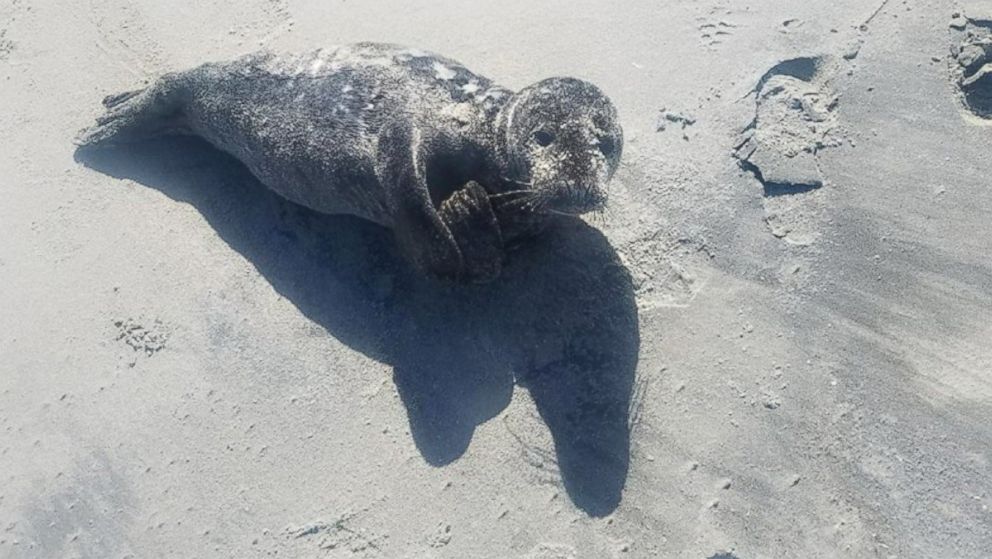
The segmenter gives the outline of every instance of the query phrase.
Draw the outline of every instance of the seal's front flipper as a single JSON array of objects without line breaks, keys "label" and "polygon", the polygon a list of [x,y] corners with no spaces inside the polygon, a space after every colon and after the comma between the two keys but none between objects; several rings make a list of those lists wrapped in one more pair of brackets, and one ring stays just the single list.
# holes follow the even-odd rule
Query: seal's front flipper
[{"label": "seal's front flipper", "polygon": [[463,267],[459,280],[475,283],[484,283],[494,280],[501,272],[504,255],[502,234],[494,212],[489,202],[488,193],[477,183],[472,181],[443,202],[439,211],[442,219],[453,235],[462,255]]},{"label": "seal's front flipper", "polygon": [[423,138],[422,132],[410,122],[400,119],[385,125],[378,138],[376,162],[376,174],[386,194],[386,201],[393,219],[393,232],[402,255],[423,273],[436,278],[449,280],[458,278],[463,267],[460,251],[452,234],[431,202],[425,180],[426,168],[425,162],[432,154],[431,138]]},{"label": "seal's front flipper", "polygon": [[147,88],[111,95],[105,98],[103,103],[107,111],[96,119],[96,124],[82,131],[75,139],[76,145],[82,147],[98,147],[124,144],[177,132],[182,130],[183,87],[179,74],[168,74],[159,79]]}]

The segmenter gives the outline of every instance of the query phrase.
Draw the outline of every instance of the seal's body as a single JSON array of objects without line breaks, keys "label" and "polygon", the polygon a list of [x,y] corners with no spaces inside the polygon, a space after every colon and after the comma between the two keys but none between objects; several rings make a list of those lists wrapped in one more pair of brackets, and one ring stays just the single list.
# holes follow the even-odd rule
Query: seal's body
[{"label": "seal's body", "polygon": [[540,223],[547,215],[584,213],[605,204],[605,185],[618,165],[623,137],[611,102],[591,84],[570,78],[551,78],[515,93],[473,73],[455,61],[429,53],[387,44],[359,43],[296,55],[252,54],[228,63],[211,64],[161,77],[146,89],[110,96],[103,102],[109,111],[77,140],[83,148],[124,143],[164,134],[195,134],[243,162],[264,184],[287,199],[321,212],[353,214],[393,229],[403,253],[428,274],[482,282],[498,275],[504,246],[516,225]]}]

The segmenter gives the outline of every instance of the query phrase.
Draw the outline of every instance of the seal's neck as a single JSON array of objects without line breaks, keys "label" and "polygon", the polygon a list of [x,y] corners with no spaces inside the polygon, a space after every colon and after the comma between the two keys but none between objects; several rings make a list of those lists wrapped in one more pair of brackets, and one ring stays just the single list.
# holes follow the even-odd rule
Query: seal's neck
[{"label": "seal's neck", "polygon": [[516,169],[512,163],[513,159],[509,151],[507,129],[512,118],[512,114],[519,99],[516,94],[510,94],[501,100],[494,118],[489,120],[489,125],[486,131],[487,155],[485,163],[485,172],[493,190],[498,193],[524,189],[527,178],[520,175],[520,169]]}]

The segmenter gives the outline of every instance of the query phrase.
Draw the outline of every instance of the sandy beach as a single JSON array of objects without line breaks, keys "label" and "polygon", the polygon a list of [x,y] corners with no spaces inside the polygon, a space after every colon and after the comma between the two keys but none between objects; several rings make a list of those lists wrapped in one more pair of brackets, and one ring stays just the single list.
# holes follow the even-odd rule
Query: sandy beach
[{"label": "sandy beach", "polygon": [[[462,2],[263,0],[178,4],[153,0],[0,0],[0,177],[0,558],[266,557],[595,559],[984,558],[992,543],[992,2],[898,0],[813,2],[777,0]],[[624,131],[623,161],[611,183],[607,211],[565,223],[512,255],[498,281],[468,288],[438,283],[414,274],[383,229],[355,218],[317,214],[268,192],[240,163],[197,140],[166,139],[80,158],[72,139],[101,113],[103,96],[144,86],[159,75],[256,51],[295,52],[360,41],[395,43],[442,54],[515,91],[548,76],[576,76],[598,85],[616,104]]]}]

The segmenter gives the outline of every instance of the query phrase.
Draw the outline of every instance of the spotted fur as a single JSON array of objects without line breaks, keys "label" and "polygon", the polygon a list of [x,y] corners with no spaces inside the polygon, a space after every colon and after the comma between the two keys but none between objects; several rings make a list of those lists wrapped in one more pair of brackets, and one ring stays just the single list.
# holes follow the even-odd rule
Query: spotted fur
[{"label": "spotted fur", "polygon": [[[422,51],[389,44],[361,43],[286,55],[264,52],[163,76],[146,89],[107,97],[107,112],[77,140],[85,148],[125,143],[163,134],[195,134],[239,159],[269,188],[288,199],[321,212],[357,215],[393,229],[403,253],[427,274],[471,281],[488,281],[498,275],[504,245],[553,215],[583,213],[601,208],[606,203],[606,185],[619,164],[623,141],[615,107],[597,87],[575,78],[549,78],[515,93],[449,59]],[[485,240],[456,238],[455,232]]]}]

